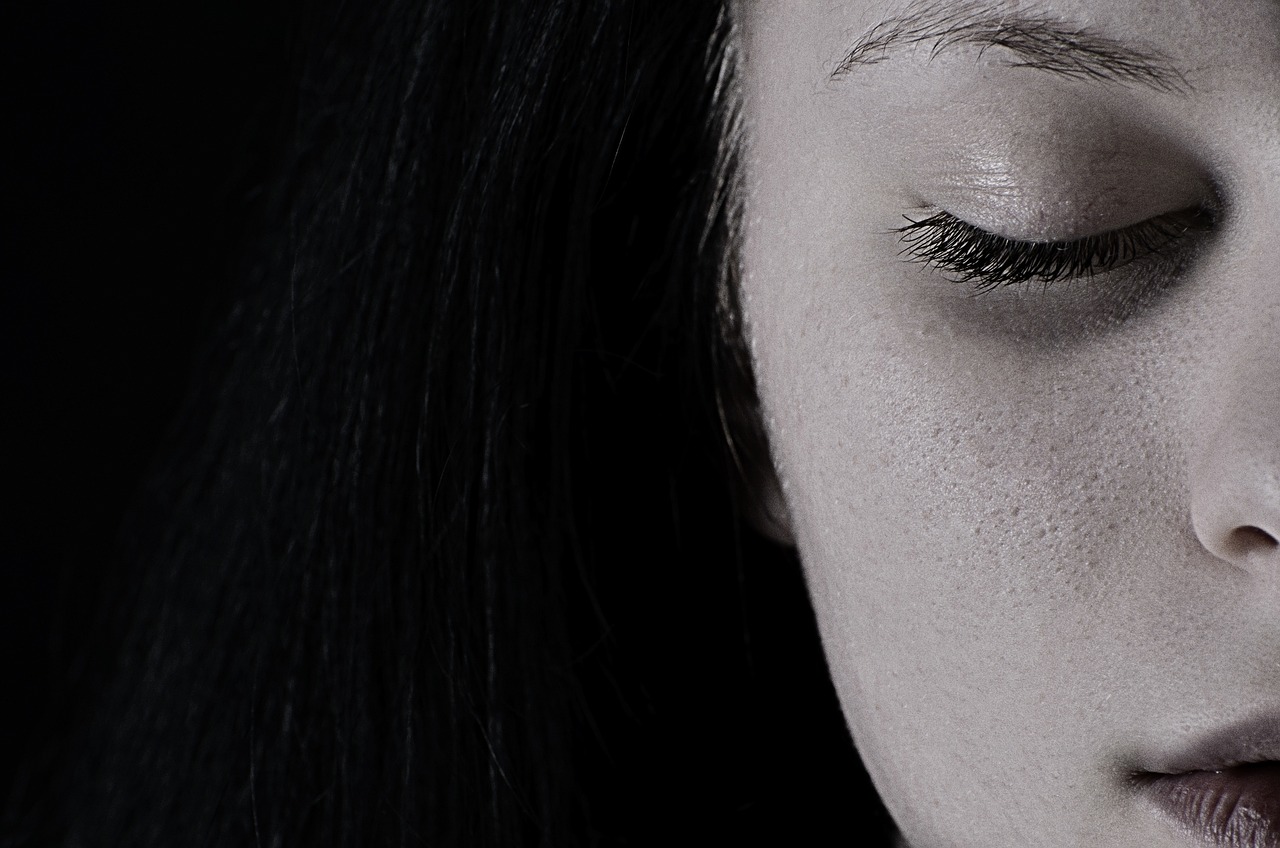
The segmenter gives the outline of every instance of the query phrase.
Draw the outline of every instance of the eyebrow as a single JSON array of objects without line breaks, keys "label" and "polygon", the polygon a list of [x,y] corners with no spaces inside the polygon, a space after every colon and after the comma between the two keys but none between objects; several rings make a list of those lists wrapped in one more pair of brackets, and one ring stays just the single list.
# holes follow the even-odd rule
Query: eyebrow
[{"label": "eyebrow", "polygon": [[1062,20],[1029,11],[994,8],[980,3],[920,2],[916,0],[902,12],[884,20],[867,31],[843,57],[829,77],[836,81],[861,67],[879,64],[901,49],[930,43],[929,60],[950,49],[962,46],[978,46],[979,58],[994,46],[1013,52],[1006,66],[1040,70],[1071,79],[1145,87],[1163,93],[1186,94],[1192,89],[1185,77],[1164,55],[1116,40]]}]

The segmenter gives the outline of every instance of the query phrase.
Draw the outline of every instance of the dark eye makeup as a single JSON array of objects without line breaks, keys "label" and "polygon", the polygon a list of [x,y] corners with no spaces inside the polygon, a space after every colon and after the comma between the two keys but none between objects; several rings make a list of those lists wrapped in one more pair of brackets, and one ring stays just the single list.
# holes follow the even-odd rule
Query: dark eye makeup
[{"label": "dark eye makeup", "polygon": [[1212,228],[1215,219],[1211,211],[1200,207],[1160,215],[1123,228],[1068,241],[1022,241],[990,233],[943,211],[917,221],[905,215],[908,224],[894,230],[903,246],[899,255],[937,270],[953,281],[971,284],[977,294],[1009,286],[1033,283],[1047,285],[1064,280],[1087,278],[1181,249],[1191,235]]}]

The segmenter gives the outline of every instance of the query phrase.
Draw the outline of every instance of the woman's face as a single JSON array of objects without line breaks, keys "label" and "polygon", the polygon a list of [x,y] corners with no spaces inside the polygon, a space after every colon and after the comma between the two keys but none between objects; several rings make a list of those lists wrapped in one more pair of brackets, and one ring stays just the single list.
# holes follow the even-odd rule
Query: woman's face
[{"label": "woman's face", "polygon": [[908,842],[916,848],[1191,845],[1179,831],[1248,847],[1250,826],[1278,840],[1280,783],[1271,771],[1238,763],[1280,759],[1280,5],[1272,0],[1046,0],[1032,3],[754,0],[741,8],[748,129],[742,295],[774,455],[836,687],[863,759]]}]

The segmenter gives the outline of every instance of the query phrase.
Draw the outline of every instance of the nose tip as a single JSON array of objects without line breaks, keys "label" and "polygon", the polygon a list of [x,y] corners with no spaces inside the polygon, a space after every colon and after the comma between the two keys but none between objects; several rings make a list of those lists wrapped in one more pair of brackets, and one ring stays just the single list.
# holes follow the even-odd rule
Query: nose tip
[{"label": "nose tip", "polygon": [[1196,471],[1192,500],[1192,525],[1203,547],[1218,558],[1246,570],[1264,569],[1280,579],[1280,465],[1274,449],[1280,426],[1243,427],[1236,421],[1221,428],[1215,443]]}]

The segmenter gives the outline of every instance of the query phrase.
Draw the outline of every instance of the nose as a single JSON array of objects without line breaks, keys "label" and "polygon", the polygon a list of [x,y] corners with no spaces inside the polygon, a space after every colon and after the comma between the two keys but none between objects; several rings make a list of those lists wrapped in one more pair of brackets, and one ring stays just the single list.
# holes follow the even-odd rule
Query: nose
[{"label": "nose", "polygon": [[1272,272],[1256,286],[1248,286],[1251,303],[1245,308],[1230,310],[1233,318],[1218,327],[1206,374],[1205,386],[1197,412],[1200,423],[1197,448],[1190,462],[1191,518],[1194,530],[1203,547],[1220,559],[1270,580],[1280,580],[1280,276]]}]

